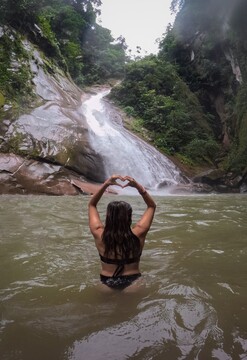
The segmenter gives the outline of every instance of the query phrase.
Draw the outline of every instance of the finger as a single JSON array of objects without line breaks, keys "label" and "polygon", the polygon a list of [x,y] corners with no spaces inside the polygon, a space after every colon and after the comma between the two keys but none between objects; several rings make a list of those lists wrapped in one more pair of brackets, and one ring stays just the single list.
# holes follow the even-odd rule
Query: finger
[{"label": "finger", "polygon": [[122,176],[120,175],[113,175],[112,178],[115,182],[117,179],[118,179],[122,181],[124,181]]},{"label": "finger", "polygon": [[126,176],[125,175],[124,180],[133,181],[134,179],[129,176]]}]

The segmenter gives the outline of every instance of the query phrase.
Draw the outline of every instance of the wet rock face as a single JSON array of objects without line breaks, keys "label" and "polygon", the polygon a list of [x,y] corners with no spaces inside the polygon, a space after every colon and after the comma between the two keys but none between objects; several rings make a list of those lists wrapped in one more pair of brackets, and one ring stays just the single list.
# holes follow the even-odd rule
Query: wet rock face
[{"label": "wet rock face", "polygon": [[193,178],[194,186],[198,186],[194,184],[201,184],[209,189],[211,188],[210,192],[215,191],[221,193],[230,193],[246,192],[247,177],[246,174],[241,175],[237,175],[233,173],[227,173],[221,170],[217,169],[213,169],[206,172],[200,174]]},{"label": "wet rock face", "polygon": [[[75,194],[75,188],[67,183],[64,179],[64,172],[68,175],[69,170],[92,180],[101,182],[105,179],[101,156],[92,149],[88,140],[88,132],[82,110],[82,92],[78,87],[57,69],[56,73],[51,74],[45,71],[46,66],[38,51],[34,49],[30,42],[24,41],[23,46],[32,56],[30,63],[30,68],[33,74],[33,82],[36,93],[41,100],[39,106],[29,113],[21,116],[10,123],[3,121],[1,127],[2,141],[0,147],[0,152],[5,153],[11,151],[22,156],[23,158],[9,154],[8,160],[3,154],[1,158],[1,177],[4,185],[1,184],[0,193],[7,192],[8,186],[10,192],[14,192],[15,187],[17,193],[26,192],[30,192],[67,193]],[[14,177],[11,175],[22,162],[25,161]],[[39,161],[24,160],[25,157],[39,159]],[[51,188],[46,184],[52,183]],[[42,174],[40,178],[37,174]]]},{"label": "wet rock face", "polygon": [[84,177],[80,176],[76,173],[61,166],[33,160],[29,160],[13,154],[0,154],[0,194],[36,194],[59,195],[64,195],[93,194],[98,190],[100,185],[89,183]]},{"label": "wet rock face", "polygon": [[29,160],[13,154],[0,154],[0,194],[39,194],[62,195],[66,194],[69,195],[78,195],[78,190],[71,184],[70,179],[71,174],[63,168],[63,167],[46,163],[42,163],[34,160]]}]

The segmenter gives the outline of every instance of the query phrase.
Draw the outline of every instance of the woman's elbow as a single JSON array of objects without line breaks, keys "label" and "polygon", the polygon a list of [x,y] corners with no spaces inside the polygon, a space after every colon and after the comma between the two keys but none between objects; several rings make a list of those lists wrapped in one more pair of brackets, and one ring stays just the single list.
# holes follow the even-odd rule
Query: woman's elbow
[{"label": "woman's elbow", "polygon": [[156,210],[156,206],[157,206],[155,202],[152,203],[152,205],[151,203],[149,207],[151,208],[155,211]]}]

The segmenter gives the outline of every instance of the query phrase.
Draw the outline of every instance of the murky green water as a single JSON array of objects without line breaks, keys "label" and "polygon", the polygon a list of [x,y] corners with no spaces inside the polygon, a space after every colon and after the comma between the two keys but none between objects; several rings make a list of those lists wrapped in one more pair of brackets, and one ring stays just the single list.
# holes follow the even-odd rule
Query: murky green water
[{"label": "murky green water", "polygon": [[[146,283],[146,289],[133,294],[124,294],[120,292],[103,293],[98,289],[99,259],[87,226],[87,197],[7,196],[0,197],[0,306],[1,310],[0,331],[0,360],[7,360],[85,360],[117,360],[132,359],[136,360],[211,359],[247,359],[247,195],[209,195],[205,196],[169,196],[157,197],[157,213],[142,256],[141,267]],[[134,221],[145,208],[140,197],[125,197],[134,207]],[[110,196],[105,196],[99,208],[103,213]]]}]

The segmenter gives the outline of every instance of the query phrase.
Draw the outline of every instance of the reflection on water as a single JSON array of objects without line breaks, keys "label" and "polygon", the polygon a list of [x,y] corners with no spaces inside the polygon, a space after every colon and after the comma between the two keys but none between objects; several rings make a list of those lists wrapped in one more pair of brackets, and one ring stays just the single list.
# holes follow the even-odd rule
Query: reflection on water
[{"label": "reflection on water", "polygon": [[[247,240],[247,197],[242,195],[212,195],[208,196],[157,196],[157,213],[146,243],[141,262],[141,267],[146,286],[138,293],[126,294],[119,292],[102,293],[97,286],[99,274],[99,261],[97,252],[87,226],[87,197],[5,196],[0,197],[0,274],[0,304],[1,309],[0,332],[0,358],[4,360],[63,359],[77,360],[130,359],[138,360],[189,359],[247,359],[247,288],[246,284]],[[142,199],[134,196],[120,196],[133,205],[135,221],[145,208]],[[100,212],[104,214],[106,204],[113,197],[105,196],[99,206]]]}]

